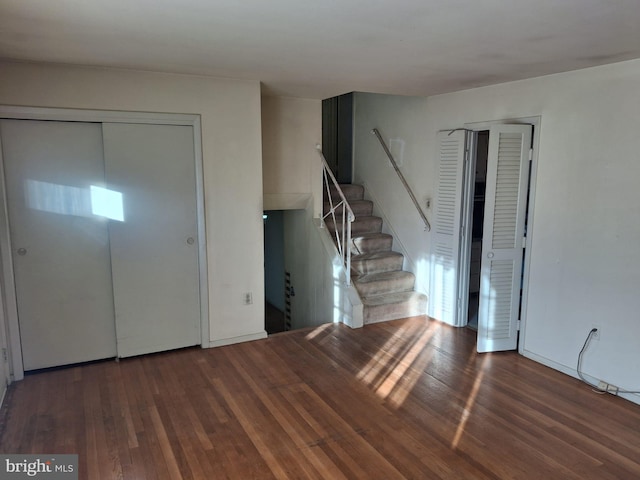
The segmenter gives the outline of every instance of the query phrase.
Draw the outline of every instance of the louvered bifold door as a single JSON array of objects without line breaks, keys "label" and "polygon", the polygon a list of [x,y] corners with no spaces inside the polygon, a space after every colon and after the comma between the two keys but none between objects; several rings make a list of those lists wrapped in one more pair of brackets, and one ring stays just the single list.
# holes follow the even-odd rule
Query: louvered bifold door
[{"label": "louvered bifold door", "polygon": [[464,170],[466,131],[454,131],[438,133],[439,157],[438,182],[431,249],[430,308],[430,316],[452,325],[459,325],[458,317],[460,238],[463,174]]},{"label": "louvered bifold door", "polygon": [[489,151],[487,169],[486,197],[483,234],[479,316],[477,346],[478,352],[512,350],[517,348],[517,330],[521,285],[527,191],[529,167],[529,154],[531,143],[531,125],[498,125],[490,128]]}]

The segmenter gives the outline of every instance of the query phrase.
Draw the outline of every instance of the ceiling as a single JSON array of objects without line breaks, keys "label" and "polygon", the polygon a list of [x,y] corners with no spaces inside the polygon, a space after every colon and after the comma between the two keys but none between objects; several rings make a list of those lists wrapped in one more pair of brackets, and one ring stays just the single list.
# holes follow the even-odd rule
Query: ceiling
[{"label": "ceiling", "polygon": [[0,0],[0,58],[208,75],[260,80],[266,94],[324,98],[352,91],[362,91],[409,95],[431,95],[632,59],[640,57],[640,0],[207,0]]}]

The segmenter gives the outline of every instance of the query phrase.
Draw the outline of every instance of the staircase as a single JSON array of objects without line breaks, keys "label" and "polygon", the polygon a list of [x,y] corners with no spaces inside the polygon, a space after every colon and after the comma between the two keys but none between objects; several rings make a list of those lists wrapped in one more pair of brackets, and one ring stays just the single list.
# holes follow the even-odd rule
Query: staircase
[{"label": "staircase", "polygon": [[[364,199],[364,188],[359,185],[344,184],[340,186],[356,218],[352,224],[351,269],[353,283],[359,294],[363,305],[364,324],[373,323],[426,314],[427,296],[414,291],[415,277],[413,273],[402,270],[404,257],[401,253],[392,251],[393,236],[382,232],[382,219],[372,215],[373,202]],[[328,232],[335,241],[336,226],[330,216],[325,219]],[[337,198],[337,190],[332,185],[331,192],[332,198]],[[335,217],[339,229],[342,224],[342,217]],[[325,213],[330,209],[329,204],[325,202],[324,207]]]}]

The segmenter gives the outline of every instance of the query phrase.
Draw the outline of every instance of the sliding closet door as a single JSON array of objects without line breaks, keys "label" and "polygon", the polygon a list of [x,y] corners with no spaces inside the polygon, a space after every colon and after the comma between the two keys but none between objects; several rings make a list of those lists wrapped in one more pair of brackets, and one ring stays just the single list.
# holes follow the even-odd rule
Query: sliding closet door
[{"label": "sliding closet door", "polygon": [[24,369],[30,370],[116,356],[107,220],[96,209],[95,194],[104,184],[101,124],[48,121],[2,120],[0,124],[11,236],[11,241]]},{"label": "sliding closet door", "polygon": [[120,221],[112,221],[109,227],[118,351],[118,356],[124,357],[200,344],[200,311],[193,128],[189,126],[104,123],[103,129],[106,176],[111,190],[122,197],[114,198],[113,203],[122,205]]}]

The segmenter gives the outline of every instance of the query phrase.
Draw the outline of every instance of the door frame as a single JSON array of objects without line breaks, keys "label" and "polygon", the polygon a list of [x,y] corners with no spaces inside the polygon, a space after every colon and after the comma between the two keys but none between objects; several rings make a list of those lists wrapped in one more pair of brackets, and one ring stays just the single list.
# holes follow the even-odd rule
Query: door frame
[{"label": "door frame", "polygon": [[480,122],[465,123],[464,128],[472,132],[468,155],[465,167],[465,174],[462,179],[463,183],[462,241],[460,257],[460,275],[459,282],[461,305],[458,311],[461,316],[458,322],[459,326],[466,326],[468,321],[469,281],[472,226],[471,216],[472,212],[474,181],[468,173],[471,171],[475,173],[476,154],[475,149],[477,132],[487,130],[493,125],[516,124],[525,124],[533,126],[532,145],[532,155],[529,179],[529,192],[527,210],[527,231],[524,256],[524,265],[522,276],[523,281],[518,346],[518,353],[524,354],[524,340],[526,333],[526,328],[530,265],[531,261],[531,248],[534,230],[534,213],[540,132],[542,116],[532,116]]},{"label": "door frame", "polygon": [[[27,107],[0,105],[0,119],[44,120],[77,122],[158,124],[167,125],[181,125],[193,127],[194,142],[196,212],[198,247],[198,254],[201,338],[201,345],[204,349],[209,346],[209,310],[207,257],[204,200],[204,185],[200,115],[192,114],[135,112],[131,111],[114,111]],[[24,379],[24,371],[19,326],[8,213],[7,195],[5,185],[4,162],[0,143],[0,259],[2,263],[2,271],[0,275],[3,285],[2,295],[4,296],[8,339],[10,381]]]}]

